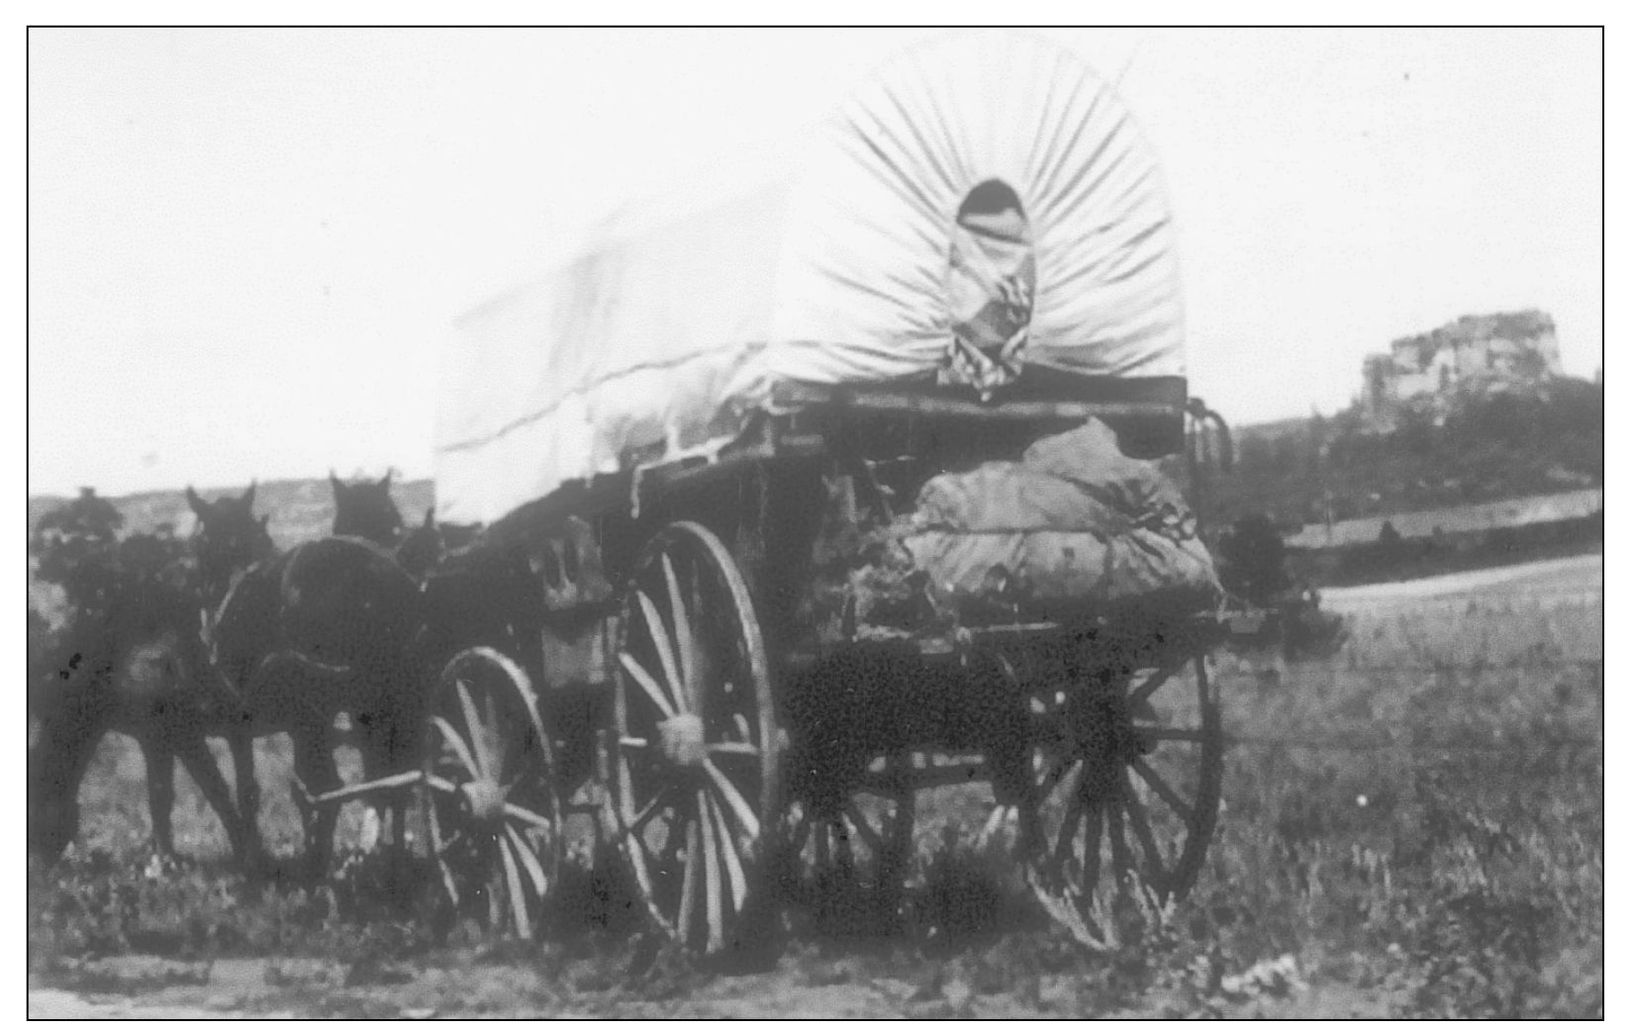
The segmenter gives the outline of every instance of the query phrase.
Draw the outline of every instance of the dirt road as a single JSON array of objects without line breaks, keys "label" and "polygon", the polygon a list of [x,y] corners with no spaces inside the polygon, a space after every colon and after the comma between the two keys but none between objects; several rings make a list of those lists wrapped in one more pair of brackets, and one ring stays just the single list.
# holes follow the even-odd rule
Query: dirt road
[{"label": "dirt road", "polygon": [[[186,1019],[347,1017],[360,1018],[533,1017],[784,1018],[1057,1017],[1072,1012],[1080,984],[1073,975],[1045,976],[1035,992],[975,989],[956,972],[929,970],[905,980],[888,974],[903,969],[861,954],[833,957],[804,952],[786,957],[773,972],[741,977],[659,976],[640,984],[574,964],[541,968],[513,962],[493,964],[474,954],[447,956],[430,965],[385,970],[379,983],[347,984],[334,967],[310,960],[244,959],[198,965],[134,956],[105,959],[86,971],[98,977],[108,993],[37,987],[29,990],[28,1017],[56,1019]],[[1247,997],[1217,1012],[1240,1017],[1386,1017],[1391,1000],[1386,991],[1363,991],[1339,984],[1299,985],[1276,996]],[[1161,1017],[1171,1006],[1160,994],[1142,998],[1137,1008],[1114,1012],[1125,1017]]]},{"label": "dirt road", "polygon": [[1519,597],[1548,606],[1554,603],[1596,601],[1603,597],[1604,559],[1602,553],[1404,581],[1326,589],[1321,594],[1323,606],[1341,612],[1384,604],[1459,601],[1478,595],[1483,599]]}]

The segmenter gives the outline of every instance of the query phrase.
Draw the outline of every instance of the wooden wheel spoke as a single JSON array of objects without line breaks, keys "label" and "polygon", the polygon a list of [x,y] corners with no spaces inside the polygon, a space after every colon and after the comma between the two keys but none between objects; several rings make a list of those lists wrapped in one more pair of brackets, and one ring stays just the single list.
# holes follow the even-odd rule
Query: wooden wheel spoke
[{"label": "wooden wheel spoke", "polygon": [[665,718],[673,718],[676,713],[674,706],[656,681],[635,659],[629,652],[624,651],[619,654],[620,662],[631,677],[641,688]]},{"label": "wooden wheel spoke", "polygon": [[501,724],[493,690],[486,690],[483,695],[482,708],[486,718],[484,725],[485,734],[491,760],[492,774],[496,780],[502,777],[502,773],[509,768],[507,748],[498,735],[498,728]]},{"label": "wooden wheel spoke", "polygon": [[644,837],[638,833],[626,833],[623,838],[636,848],[636,852],[631,854],[631,862],[637,879],[637,883],[643,894],[649,897],[653,895],[653,886],[647,860],[651,859],[654,863],[660,862],[660,856],[652,853]]},{"label": "wooden wheel spoke", "polygon": [[840,813],[834,816],[829,823],[829,834],[833,847],[834,863],[838,866],[841,873],[848,878],[854,878],[854,852],[851,843],[852,834],[846,826],[844,814]]},{"label": "wooden wheel spoke", "polygon": [[454,876],[446,861],[439,857],[437,861],[443,886],[451,904],[457,909],[460,903],[460,896]]},{"label": "wooden wheel spoke", "polygon": [[509,896],[512,916],[519,936],[525,939],[531,936],[531,923],[516,860],[508,841],[500,839],[498,847],[503,866],[507,891]]},{"label": "wooden wheel spoke", "polygon": [[1071,777],[1070,786],[1063,792],[1069,803],[1078,799],[1079,787],[1086,770],[1086,765],[1083,761],[1062,760],[1053,767],[1046,771],[1040,780],[1037,799],[1041,803],[1056,791],[1062,781],[1069,773]]},{"label": "wooden wheel spoke", "polygon": [[742,795],[735,784],[707,757],[704,758],[704,766],[711,781],[738,821],[750,838],[757,838],[760,834],[760,823],[752,807]]},{"label": "wooden wheel spoke", "polygon": [[708,923],[708,947],[711,952],[721,949],[724,944],[724,888],[719,850],[721,845],[713,830],[710,804],[704,791],[700,789],[696,792],[698,834],[702,839],[703,847],[706,908]]},{"label": "wooden wheel spoke", "polygon": [[455,679],[456,690],[467,726],[470,744],[475,756],[475,764],[482,778],[495,778],[489,770],[490,758],[487,752],[487,744],[485,728],[478,717],[475,705],[464,679]]},{"label": "wooden wheel spoke", "polygon": [[741,911],[745,902],[747,890],[747,879],[732,835],[729,830],[724,812],[711,799],[707,805],[715,831],[721,841],[724,860],[732,896],[732,911]]},{"label": "wooden wheel spoke", "polygon": [[651,819],[673,796],[675,788],[671,785],[664,787],[645,804],[640,811],[629,818],[624,831],[629,834],[639,834]]},{"label": "wooden wheel spoke", "polygon": [[1114,802],[1105,804],[1107,834],[1111,849],[1117,890],[1121,891],[1126,888],[1127,873],[1134,867],[1124,828],[1124,812],[1121,804]]},{"label": "wooden wheel spoke", "polygon": [[1096,803],[1086,810],[1085,845],[1082,880],[1086,893],[1092,893],[1100,876],[1101,862],[1101,834],[1108,820],[1105,805]]},{"label": "wooden wheel spoke", "polygon": [[512,846],[521,862],[523,868],[528,874],[534,889],[534,896],[542,898],[548,893],[548,878],[542,865],[524,837],[512,826],[506,825],[506,833]]},{"label": "wooden wheel spoke", "polygon": [[695,818],[686,822],[686,862],[684,867],[680,903],[676,928],[683,943],[689,942],[698,891],[701,885],[702,869],[699,823]]},{"label": "wooden wheel spoke", "polygon": [[504,805],[504,813],[509,817],[537,828],[551,832],[556,832],[556,825],[550,818],[539,814],[515,803],[507,801]]},{"label": "wooden wheel spoke", "polygon": [[1121,777],[1122,803],[1135,836],[1147,857],[1147,866],[1154,874],[1149,877],[1159,889],[1165,888],[1168,872],[1164,862],[1166,857],[1161,851],[1150,824],[1143,806],[1136,795],[1132,784],[1125,774]]},{"label": "wooden wheel spoke", "polygon": [[669,634],[654,603],[644,591],[636,590],[636,598],[647,625],[650,639],[658,658],[667,683],[671,687],[670,694],[676,710],[689,711],[685,687],[676,668],[673,647]]},{"label": "wooden wheel spoke", "polygon": [[446,744],[454,753],[472,779],[481,779],[485,778],[480,766],[458,731],[440,715],[430,717],[430,723],[436,728]]},{"label": "wooden wheel spoke", "polygon": [[797,854],[803,851],[806,843],[810,841],[812,830],[812,821],[801,805],[801,813],[793,818],[792,831],[787,842],[791,853]]},{"label": "wooden wheel spoke", "polygon": [[[625,853],[629,854],[629,863],[635,873],[635,883],[644,897],[651,898],[656,897],[656,883],[652,875],[661,874],[668,882],[681,839],[672,824],[667,826],[663,847],[656,854],[642,833],[625,833],[624,840],[630,846]],[[686,892],[686,870],[681,868],[681,892]],[[677,920],[670,928],[679,934],[679,924]]]},{"label": "wooden wheel spoke", "polygon": [[1074,795],[1070,795],[1068,799],[1050,857],[1051,865],[1057,869],[1061,868],[1069,857],[1079,825],[1087,808],[1087,803]]},{"label": "wooden wheel spoke", "polygon": [[1196,816],[1193,808],[1165,781],[1156,772],[1143,758],[1136,757],[1130,763],[1130,767],[1178,814],[1183,818],[1187,826],[1194,825]]},{"label": "wooden wheel spoke", "polygon": [[852,801],[847,803],[845,813],[855,835],[861,837],[863,841],[872,851],[875,856],[881,858],[886,854],[887,848],[882,837],[873,827],[859,807]]},{"label": "wooden wheel spoke", "polygon": [[660,556],[670,603],[672,619],[675,627],[674,633],[680,660],[680,674],[679,687],[692,710],[701,710],[700,685],[697,676],[697,657],[695,653],[696,640],[693,636],[688,611],[683,601],[673,563],[669,554],[665,553]]},{"label": "wooden wheel spoke", "polygon": [[[451,870],[442,856],[445,846],[440,829],[440,823],[433,804],[428,812],[433,848],[443,885],[451,903],[457,910],[460,900],[459,891]],[[452,846],[451,840],[446,846]]]},{"label": "wooden wheel spoke", "polygon": [[1152,670],[1150,676],[1129,694],[1129,706],[1134,707],[1147,700],[1163,685],[1170,679],[1180,666],[1175,666],[1162,667]]},{"label": "wooden wheel spoke", "polygon": [[812,842],[814,859],[820,869],[826,870],[832,866],[832,850],[834,839],[832,827],[826,820],[818,822],[813,820],[812,827]]}]

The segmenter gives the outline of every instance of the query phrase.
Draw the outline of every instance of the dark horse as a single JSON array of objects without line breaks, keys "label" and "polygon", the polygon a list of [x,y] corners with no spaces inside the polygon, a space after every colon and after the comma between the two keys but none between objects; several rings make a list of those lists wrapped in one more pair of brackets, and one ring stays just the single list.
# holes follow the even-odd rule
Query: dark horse
[{"label": "dark horse", "polygon": [[70,591],[75,611],[60,635],[41,636],[41,650],[30,669],[30,710],[38,719],[37,735],[30,743],[27,778],[28,848],[32,855],[54,861],[78,831],[77,790],[99,739],[110,729],[125,732],[137,740],[145,760],[154,849],[164,857],[173,854],[171,819],[175,762],[179,757],[223,822],[236,850],[246,843],[233,811],[229,788],[204,738],[231,717],[233,704],[208,675],[208,660],[199,633],[199,608],[185,556],[168,539],[138,534],[93,556],[102,588],[92,598]]},{"label": "dark horse", "polygon": [[474,537],[472,530],[437,524],[433,508],[427,508],[423,521],[411,529],[407,528],[391,495],[391,472],[378,481],[343,482],[331,470],[330,479],[335,501],[334,535],[362,538],[390,549],[403,569],[416,579],[423,582],[451,549]]},{"label": "dark horse", "polygon": [[[403,770],[414,763],[418,717],[417,670],[409,651],[419,618],[419,587],[382,545],[357,536],[336,536],[299,545],[289,551],[253,561],[250,552],[271,547],[264,523],[254,518],[247,501],[204,502],[188,489],[188,500],[200,522],[195,539],[206,595],[215,609],[206,622],[213,669],[239,702],[239,716],[226,731],[237,774],[239,818],[254,826],[260,798],[253,770],[252,737],[283,731],[293,739],[296,772],[306,790],[316,795],[341,785],[333,754],[336,716],[349,714],[368,778]],[[310,813],[306,829],[308,874],[321,874],[331,849],[336,811],[331,805]]]},{"label": "dark horse", "polygon": [[[416,691],[406,650],[417,620],[418,586],[379,545],[351,537],[319,540],[276,555],[264,518],[254,517],[254,485],[241,496],[206,502],[189,488],[186,496],[199,522],[192,541],[196,562],[177,575],[172,561],[160,575],[130,575],[142,562],[105,562],[115,572],[99,575],[93,600],[80,604],[64,641],[43,664],[51,681],[30,691],[40,726],[30,748],[28,786],[30,851],[53,860],[78,831],[77,789],[98,740],[110,729],[134,735],[146,757],[155,849],[170,853],[174,758],[181,758],[225,826],[235,854],[245,864],[259,863],[259,790],[254,773],[253,736],[286,731],[294,741],[297,771],[308,789],[320,792],[339,784],[331,746],[336,714],[350,714],[368,774],[411,765]],[[333,809],[307,820],[308,870],[320,872],[332,844]],[[234,760],[237,806],[204,741],[209,735],[226,736]],[[119,544],[121,556],[144,537]]]}]

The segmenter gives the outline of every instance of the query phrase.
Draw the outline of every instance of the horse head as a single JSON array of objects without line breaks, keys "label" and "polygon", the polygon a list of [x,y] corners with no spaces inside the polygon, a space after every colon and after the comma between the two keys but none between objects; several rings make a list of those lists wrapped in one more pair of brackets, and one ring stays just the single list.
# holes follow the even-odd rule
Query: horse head
[{"label": "horse head", "polygon": [[391,496],[392,472],[388,471],[379,481],[366,480],[350,484],[343,482],[331,471],[330,478],[335,504],[335,516],[332,529],[333,535],[358,537],[388,547],[394,545],[403,529],[401,514]]},{"label": "horse head", "polygon": [[272,555],[275,547],[266,526],[270,516],[255,517],[253,506],[256,486],[253,482],[241,497],[226,497],[206,502],[189,486],[186,491],[186,498],[198,521],[193,538],[193,547],[204,586],[212,598],[218,599],[226,593],[234,574]]},{"label": "horse head", "polygon": [[435,520],[434,509],[428,507],[422,523],[406,533],[396,547],[395,556],[403,568],[417,580],[423,580],[442,559],[447,549],[442,528]]}]

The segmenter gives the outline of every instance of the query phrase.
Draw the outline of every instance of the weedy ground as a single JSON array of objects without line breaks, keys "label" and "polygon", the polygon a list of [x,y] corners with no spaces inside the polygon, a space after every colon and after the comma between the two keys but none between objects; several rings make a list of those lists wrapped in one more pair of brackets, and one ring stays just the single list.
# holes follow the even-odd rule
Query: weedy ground
[{"label": "weedy ground", "polygon": [[[1302,666],[1259,655],[1221,654],[1218,668],[1230,737],[1223,811],[1203,876],[1187,899],[1147,913],[1142,929],[1113,954],[1087,954],[1035,912],[1006,860],[973,844],[991,797],[979,786],[921,794],[915,886],[900,910],[860,932],[839,932],[797,909],[776,967],[736,976],[696,965],[627,931],[615,887],[586,871],[563,888],[573,895],[544,942],[491,943],[463,928],[437,937],[407,891],[389,890],[369,862],[349,861],[317,889],[248,885],[228,867],[219,825],[182,776],[176,838],[186,857],[170,867],[149,858],[142,762],[128,739],[105,740],[82,793],[86,822],[72,854],[56,867],[29,871],[31,1009],[40,1014],[275,1014],[385,1016],[520,1014],[752,1016],[1220,1016],[1593,1016],[1603,1014],[1603,601],[1536,601],[1500,592],[1456,601],[1386,602],[1351,612],[1350,640],[1335,658]],[[286,748],[269,741],[266,828],[276,847],[296,845],[295,816],[274,780],[288,771]],[[355,816],[341,834],[355,840]]]}]

